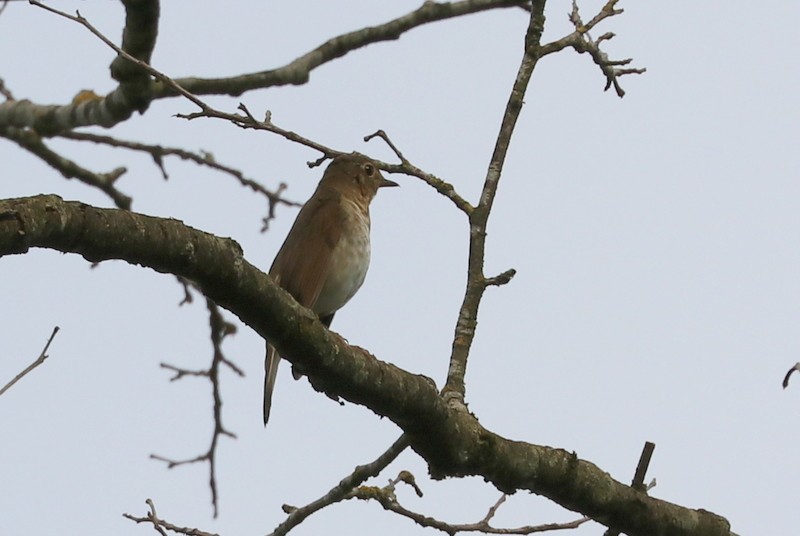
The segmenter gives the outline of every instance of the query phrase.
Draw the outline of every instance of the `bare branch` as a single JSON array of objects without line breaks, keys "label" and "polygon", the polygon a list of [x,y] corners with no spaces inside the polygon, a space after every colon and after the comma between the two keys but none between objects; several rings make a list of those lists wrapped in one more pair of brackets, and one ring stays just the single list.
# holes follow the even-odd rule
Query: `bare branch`
[{"label": "bare branch", "polygon": [[175,372],[174,376],[170,378],[170,382],[176,381],[181,379],[185,377],[209,377],[209,372],[207,369],[197,370],[191,370],[182,368],[166,363],[162,362],[159,367]]},{"label": "bare branch", "polygon": [[152,499],[148,498],[146,502],[150,510],[144,517],[137,517],[127,513],[121,514],[126,518],[138,523],[151,523],[154,529],[163,536],[167,536],[167,530],[178,534],[183,534],[189,536],[219,536],[218,534],[206,532],[195,528],[183,527],[177,526],[162,519],[158,518]]},{"label": "bare branch", "polygon": [[407,482],[402,476],[398,476],[385,487],[381,488],[371,487],[359,487],[347,498],[357,498],[363,500],[375,500],[385,509],[412,520],[417,524],[423,527],[433,528],[446,533],[451,536],[463,532],[479,532],[485,534],[499,534],[522,535],[558,530],[573,529],[591,520],[588,516],[565,523],[551,523],[536,525],[530,525],[513,528],[503,528],[493,527],[489,522],[506,499],[505,494],[491,507],[483,519],[475,523],[461,524],[448,523],[413,511],[401,505],[396,497],[395,490],[396,484],[401,481]]},{"label": "bare branch", "polygon": [[32,130],[9,127],[0,129],[0,136],[12,141],[32,154],[38,157],[68,179],[74,178],[90,186],[97,188],[110,197],[118,208],[127,210],[131,208],[132,199],[118,190],[115,185],[116,180],[128,170],[122,166],[106,173],[99,173],[93,172],[58,154],[45,145],[40,136]]},{"label": "bare branch", "polygon": [[643,68],[618,68],[632,63],[632,59],[616,60],[610,60],[605,52],[601,50],[600,46],[604,41],[612,39],[616,35],[610,32],[605,33],[593,41],[588,32],[607,18],[622,14],[624,10],[614,8],[619,0],[608,0],[598,13],[587,23],[583,23],[579,13],[577,0],[573,0],[569,21],[576,27],[574,32],[556,41],[547,44],[541,47],[541,57],[571,47],[579,53],[588,53],[606,77],[605,91],[613,86],[617,95],[622,98],[625,94],[619,83],[619,77],[630,74],[641,74],[647,71]]},{"label": "bare branch", "polygon": [[[223,94],[238,96],[246,91],[290,84],[301,85],[306,83],[314,69],[358,49],[377,42],[397,39],[407,31],[429,23],[495,9],[526,6],[528,2],[517,0],[463,0],[458,2],[425,2],[420,8],[383,24],[343,34],[329,40],[291,62],[279,68],[260,72],[218,79],[182,78],[174,81],[146,69],[157,80],[151,81],[148,88],[141,88],[132,95],[146,95],[148,103],[155,99],[182,95],[204,109],[196,95]],[[142,106],[141,99],[132,101],[122,83],[119,88],[103,98],[63,106],[53,105],[39,105],[26,101],[7,102],[0,104],[0,126],[31,127],[43,135],[58,133],[80,126],[95,125],[110,127],[130,117],[132,111]],[[121,48],[104,36],[79,14],[73,16],[34,0],[29,0],[36,6],[81,24],[115,50],[119,56],[115,61],[127,60],[132,66],[144,69],[149,61],[149,55],[140,54],[138,48],[127,51],[125,37]],[[135,10],[127,9],[126,34],[131,18],[136,15]]]},{"label": "bare branch", "polygon": [[216,304],[212,300],[206,299],[209,313],[211,338],[214,351],[213,359],[209,369],[200,371],[184,369],[163,363],[160,367],[177,372],[169,381],[178,380],[188,376],[201,377],[207,377],[212,385],[214,405],[214,427],[210,446],[207,452],[190,459],[180,460],[174,460],[159,455],[151,454],[150,458],[166,463],[168,469],[183,465],[204,462],[209,462],[209,485],[211,492],[214,517],[218,515],[218,492],[216,484],[216,452],[219,436],[224,435],[236,439],[235,435],[223,427],[221,414],[222,402],[220,394],[219,377],[219,367],[223,363],[240,376],[244,376],[244,372],[224,356],[221,348],[222,340],[227,336],[235,332],[235,325],[225,321]]},{"label": "bare branch", "polygon": [[[145,112],[152,98],[152,83],[146,71],[138,67],[142,63],[148,62],[154,46],[157,33],[158,11],[158,0],[139,0],[135,2],[125,1],[126,19],[121,48],[112,44],[119,55],[111,64],[111,75],[119,82],[119,86],[104,97],[77,100],[68,105],[38,105],[26,100],[8,101],[0,104],[0,125],[5,127],[32,128],[41,135],[45,136],[82,126],[95,125],[110,127],[128,119],[134,111]],[[34,0],[28,2],[40,8],[81,23],[101,37],[79,14],[72,16]],[[135,58],[134,62],[128,63],[128,58]],[[110,44],[110,40],[100,37]]]},{"label": "bare branch", "polygon": [[[633,477],[631,487],[636,490],[645,493],[655,486],[655,479],[649,486],[644,484],[644,479],[655,448],[655,444],[648,441],[645,443]],[[604,532],[604,536],[619,536],[622,532],[616,528],[610,528]]]},{"label": "bare branch", "polygon": [[541,55],[540,42],[544,24],[544,0],[534,0],[524,41],[524,54],[506,106],[478,204],[470,215],[470,241],[467,272],[467,286],[457,321],[446,385],[442,391],[447,399],[466,411],[464,404],[466,387],[464,381],[469,353],[475,334],[479,306],[488,282],[499,283],[504,279],[486,278],[483,273],[487,222],[492,208],[511,138],[523,104],[524,95],[535,67]]},{"label": "bare branch", "polygon": [[364,137],[364,141],[367,142],[376,137],[383,139],[401,161],[401,165],[393,165],[381,162],[377,163],[380,167],[390,173],[401,173],[419,178],[438,192],[445,197],[449,199],[463,212],[469,216],[475,208],[457,193],[453,185],[435,176],[424,171],[410,163],[399,149],[394,144],[383,130],[379,130],[374,133]]},{"label": "bare branch", "polygon": [[242,185],[257,193],[262,194],[268,201],[268,213],[262,220],[262,231],[267,230],[269,222],[275,217],[275,208],[280,204],[297,208],[303,204],[285,199],[281,195],[286,188],[286,184],[281,181],[276,191],[271,191],[255,180],[248,178],[238,169],[217,162],[211,153],[204,152],[200,154],[183,149],[142,143],[118,139],[113,137],[89,133],[68,132],[58,135],[66,139],[77,141],[86,141],[135,151],[148,153],[161,172],[164,178],[169,179],[163,160],[163,156],[175,156],[183,160],[193,162],[199,165],[220,171],[233,177]]},{"label": "bare branch", "polygon": [[[4,80],[0,77],[0,93],[6,100],[11,101],[15,100],[11,92],[5,84]],[[2,9],[4,9],[7,4],[5,2],[8,0],[4,0],[3,6],[0,9],[0,13],[2,13]]]},{"label": "bare branch", "polygon": [[[272,114],[267,110],[263,121],[257,120],[244,104],[240,103],[238,108],[244,115],[228,113],[215,109],[182,87],[178,82],[144,62],[132,56],[118,47],[96,29],[85,19],[79,15],[73,16],[46,6],[47,10],[79,23],[87,28],[122,57],[146,71],[179,94],[185,97],[199,107],[200,111],[187,114],[176,114],[177,117],[189,120],[200,118],[216,118],[226,120],[243,129],[264,130],[281,136],[290,141],[298,143],[321,152],[322,156],[316,161],[308,164],[311,168],[328,158],[332,158],[342,153],[291,131],[279,127],[272,122]],[[406,172],[422,178],[447,197],[454,201],[459,208],[469,214],[472,208],[467,202],[460,198],[451,185],[419,170],[406,161],[404,163]],[[274,213],[272,205],[268,216],[264,221],[264,229]],[[472,0],[475,4],[484,3],[492,3],[487,0]],[[384,165],[386,170],[392,172],[392,165]],[[431,5],[426,3],[421,9],[429,9]],[[384,139],[388,140],[384,133]],[[35,0],[30,0],[38,4]]]},{"label": "bare branch", "polygon": [[387,466],[399,456],[409,445],[407,436],[401,435],[387,450],[376,459],[368,464],[357,466],[354,471],[343,479],[323,496],[309,504],[300,508],[284,505],[283,510],[289,514],[284,522],[276,527],[270,536],[283,536],[311,515],[330,505],[347,499],[354,489],[369,478],[376,476]]},{"label": "bare branch", "polygon": [[[281,67],[265,71],[233,77],[213,79],[191,78],[177,79],[178,84],[198,95],[213,94],[224,94],[238,96],[247,91],[283,85],[303,85],[309,80],[311,72],[320,66],[366,46],[379,42],[398,39],[405,33],[417,27],[430,23],[495,9],[527,6],[530,2],[509,0],[465,0],[456,2],[441,2],[427,1],[419,8],[407,14],[382,24],[346,33],[330,39],[312,50]],[[157,97],[173,95],[169,87],[157,87],[154,92]]]},{"label": "bare branch", "polygon": [[655,447],[654,443],[647,441],[644,446],[631,484],[634,489],[639,489],[642,491],[646,491],[646,487],[644,483],[644,479],[652,457]]},{"label": "bare branch", "polygon": [[46,353],[50,345],[60,328],[55,326],[49,338],[37,359],[32,364],[27,367],[4,386],[0,390],[0,397],[17,382],[46,360],[48,356]]},{"label": "bare branch", "polygon": [[117,59],[121,58],[145,72],[149,73],[155,77],[156,79],[170,87],[173,91],[189,100],[202,109],[206,107],[205,103],[164,74],[149,65],[147,59],[140,59],[117,45],[98,30],[86,19],[77,12],[75,16],[71,15],[67,13],[41,3],[37,0],[29,0],[30,3],[62,17],[78,23],[86,28],[119,55]]},{"label": "bare branch", "polygon": [[484,279],[484,285],[489,286],[501,286],[506,284],[510,282],[516,274],[516,269],[509,269],[493,277],[489,277]]},{"label": "bare branch", "polygon": [[792,367],[788,370],[783,380],[782,385],[785,390],[788,387],[789,383],[790,376],[796,371],[800,371],[800,362],[798,362]]},{"label": "bare branch", "polygon": [[375,358],[365,350],[350,345],[324,327],[315,314],[296,303],[287,292],[277,287],[269,276],[245,260],[237,243],[189,228],[178,220],[151,217],[116,209],[103,209],[50,196],[0,201],[0,256],[27,252],[33,246],[80,254],[92,263],[117,258],[164,273],[181,275],[196,282],[204,294],[274,344],[284,359],[303,368],[314,389],[365,406],[402,427],[415,451],[426,460],[432,478],[479,475],[502,491],[529,490],[632,536],[652,535],[657,532],[677,536],[729,536],[730,524],[723,518],[706,510],[686,508],[646,495],[612,478],[606,471],[568,451],[505,438],[483,427],[474,415],[448,403],[431,380]]}]

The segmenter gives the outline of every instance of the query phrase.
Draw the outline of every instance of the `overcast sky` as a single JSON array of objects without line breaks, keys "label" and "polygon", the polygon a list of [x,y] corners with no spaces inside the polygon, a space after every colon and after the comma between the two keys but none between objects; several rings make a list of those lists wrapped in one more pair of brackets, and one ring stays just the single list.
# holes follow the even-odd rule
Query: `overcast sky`
[{"label": "overcast sky", "polygon": [[[506,437],[573,450],[623,482],[629,482],[645,440],[657,444],[647,479],[658,479],[651,495],[689,507],[703,508],[727,517],[738,534],[796,535],[800,524],[800,466],[795,462],[800,424],[800,376],[783,392],[781,377],[800,357],[800,200],[798,2],[783,0],[733,8],[729,1],[627,2],[619,4],[627,11],[594,31],[618,34],[605,48],[614,59],[631,57],[647,74],[622,78],[625,99],[603,91],[604,79],[589,57],[569,51],[543,59],[533,76],[490,220],[486,274],[517,268],[512,284],[486,292],[467,376],[467,402],[484,426]],[[281,369],[268,430],[261,423],[263,340],[244,326],[223,348],[247,375],[223,374],[224,423],[239,439],[220,439],[217,473],[220,517],[213,521],[205,464],[168,470],[149,454],[186,459],[207,450],[212,422],[209,382],[190,378],[173,384],[159,362],[200,369],[212,359],[203,301],[178,308],[183,292],[173,278],[115,261],[92,268],[78,256],[38,250],[0,260],[0,294],[3,298],[0,385],[35,359],[55,324],[61,327],[46,362],[0,398],[0,525],[4,534],[148,534],[153,530],[122,518],[122,512],[144,515],[148,496],[168,521],[230,536],[265,534],[284,518],[281,504],[303,505],[323,494],[358,464],[373,460],[400,434],[395,425],[352,403],[341,407]],[[515,8],[430,25],[352,53],[313,72],[309,84],[207,100],[228,112],[244,101],[257,117],[270,109],[275,123],[340,150],[356,150],[392,161],[382,142],[362,143],[362,136],[384,128],[414,164],[447,180],[475,202],[520,57],[527,16]],[[468,227],[462,213],[415,178],[394,177],[403,187],[381,192],[372,208],[373,261],[365,286],[336,318],[331,328],[383,359],[443,383],[465,279]],[[340,33],[389,20],[418,6],[420,2],[164,2],[153,64],[173,77],[235,75],[277,67]],[[171,159],[166,182],[147,156],[55,140],[52,147],[96,172],[128,167],[118,184],[139,212],[180,219],[193,227],[238,240],[250,262],[267,269],[297,212],[283,207],[267,233],[259,233],[263,201],[228,177]],[[83,28],[21,1],[11,3],[0,16],[0,75],[17,99],[66,104],[82,88],[105,94],[116,86],[107,69],[114,53]],[[287,197],[303,201],[310,195],[322,171],[304,165],[319,154],[266,133],[245,132],[218,120],[183,121],[173,115],[195,111],[187,101],[170,98],[107,133],[121,138],[206,151],[269,187],[287,182]],[[423,462],[409,450],[373,482],[382,485],[404,468],[414,472],[426,496],[399,488],[402,505],[449,522],[477,522],[500,494],[478,478],[430,482]],[[112,206],[103,194],[59,174],[6,140],[0,140],[1,198],[51,193],[101,206]],[[433,534],[372,504],[350,502],[321,511],[295,530],[295,534]],[[543,499],[520,492],[498,511],[498,527],[564,521],[579,517]],[[76,9],[116,41],[120,36],[125,12],[115,0],[51,3],[67,11]],[[549,0],[545,41],[567,34],[569,1]],[[603,2],[582,0],[583,15],[589,19]],[[600,536],[604,528],[590,522],[575,533]]]}]

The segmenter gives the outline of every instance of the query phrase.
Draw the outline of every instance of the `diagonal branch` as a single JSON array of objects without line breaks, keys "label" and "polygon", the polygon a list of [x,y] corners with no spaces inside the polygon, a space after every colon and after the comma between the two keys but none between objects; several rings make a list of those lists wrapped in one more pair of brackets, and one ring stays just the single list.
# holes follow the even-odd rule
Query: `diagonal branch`
[{"label": "diagonal branch", "polygon": [[[46,136],[82,126],[95,125],[110,127],[130,117],[131,113],[153,100],[181,95],[240,95],[247,91],[285,85],[301,85],[308,82],[312,70],[354,51],[374,43],[397,39],[410,30],[426,24],[495,9],[526,6],[528,2],[520,0],[462,0],[455,2],[424,2],[420,8],[385,23],[340,35],[329,40],[282,67],[265,71],[223,78],[206,79],[193,77],[176,79],[177,85],[169,84],[163,79],[150,80],[148,88],[135,86],[144,98],[132,99],[130,91],[121,86],[102,98],[66,105],[39,105],[26,100],[0,102],[0,126],[31,127]],[[93,28],[80,14],[76,16],[68,15],[34,0],[30,0],[33,4],[82,24],[118,52],[119,56],[135,67],[141,68],[141,64],[130,60],[134,57],[148,64],[150,55],[138,54],[138,47],[120,55],[119,48]],[[124,36],[128,35],[132,15],[129,4],[140,3],[130,0],[125,4],[128,14]],[[154,41],[157,19],[157,12],[149,32]],[[123,50],[128,41],[123,38]],[[157,1],[147,0],[148,5]]]},{"label": "diagonal branch", "polygon": [[412,448],[425,459],[434,478],[479,475],[505,493],[523,489],[545,496],[567,508],[579,512],[631,536],[666,534],[673,536],[731,536],[728,520],[704,510],[693,510],[654,498],[614,479],[600,468],[562,449],[509,440],[483,427],[473,414],[452,407],[440,397],[434,381],[379,360],[365,350],[351,345],[324,327],[313,312],[298,305],[288,293],[277,287],[269,276],[245,260],[237,243],[195,230],[175,220],[151,217],[116,209],[101,209],[51,196],[35,197],[0,201],[0,255],[21,254],[36,246],[79,254],[91,262],[116,259],[194,280],[210,299],[238,316],[244,323],[275,344],[280,354],[293,364],[301,366],[315,389],[366,407],[396,423],[404,431]]},{"label": "diagonal branch", "polygon": [[[287,64],[279,68],[239,76],[213,79],[191,78],[176,79],[181,86],[198,95],[215,94],[223,94],[238,96],[247,91],[285,85],[301,85],[307,83],[313,70],[325,64],[366,46],[384,41],[397,40],[405,33],[422,25],[499,8],[525,7],[530,2],[517,0],[464,0],[455,2],[441,2],[425,1],[420,8],[382,24],[346,33],[333,38]],[[156,97],[175,95],[169,87],[159,86],[155,92]]]},{"label": "diagonal branch", "polygon": [[70,179],[74,178],[88,185],[99,189],[112,199],[118,208],[129,210],[133,199],[117,189],[115,185],[116,180],[127,171],[123,166],[106,173],[99,173],[88,170],[75,162],[56,153],[45,144],[39,134],[30,129],[20,129],[9,127],[0,129],[0,136],[8,139],[39,158],[62,174],[65,178]]},{"label": "diagonal branch", "polygon": [[16,383],[35,368],[43,363],[48,358],[47,351],[60,328],[57,325],[53,330],[49,338],[37,359],[16,376],[4,386],[0,390],[0,396],[2,395]]},{"label": "diagonal branch", "polygon": [[288,511],[289,515],[281,524],[277,526],[270,536],[283,536],[311,515],[328,506],[348,498],[354,489],[369,478],[376,476],[402,452],[408,447],[408,440],[405,435],[401,435],[386,451],[373,461],[367,464],[356,467],[354,471],[343,479],[327,493],[318,499],[300,508],[290,507],[284,504],[284,511]]}]

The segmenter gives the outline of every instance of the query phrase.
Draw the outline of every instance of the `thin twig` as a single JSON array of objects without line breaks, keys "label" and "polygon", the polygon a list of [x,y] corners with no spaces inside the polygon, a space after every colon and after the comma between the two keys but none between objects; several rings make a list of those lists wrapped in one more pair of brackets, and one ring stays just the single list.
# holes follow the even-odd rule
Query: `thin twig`
[{"label": "thin twig", "polygon": [[402,452],[408,447],[408,441],[405,435],[401,435],[386,451],[373,461],[367,464],[356,467],[354,471],[345,477],[322,497],[302,507],[283,506],[284,511],[289,514],[286,519],[274,529],[270,536],[283,536],[311,515],[320,510],[330,505],[349,498],[349,494],[353,493],[354,489],[369,478],[376,476]]},{"label": "thin twig", "polygon": [[479,532],[485,534],[499,534],[522,535],[559,530],[574,529],[591,520],[588,516],[564,523],[550,523],[509,528],[501,528],[492,526],[489,521],[496,513],[498,508],[504,503],[506,496],[504,495],[491,507],[485,517],[478,522],[461,524],[448,523],[411,510],[401,505],[398,500],[395,493],[395,485],[402,479],[391,480],[388,486],[382,488],[370,487],[359,487],[347,498],[355,498],[363,500],[375,500],[385,509],[412,520],[418,525],[435,529],[446,533],[451,536],[463,532]]},{"label": "thin twig", "polygon": [[174,381],[188,376],[203,377],[208,377],[212,385],[213,399],[214,428],[209,449],[204,453],[193,458],[181,460],[175,460],[158,455],[151,454],[150,458],[167,464],[167,468],[171,469],[179,466],[202,462],[209,462],[209,485],[211,492],[214,517],[218,516],[218,492],[216,482],[216,452],[219,436],[224,435],[235,439],[236,435],[226,429],[222,423],[222,402],[219,383],[219,368],[223,363],[240,376],[244,376],[244,372],[224,356],[221,348],[222,340],[227,336],[235,332],[235,326],[225,320],[216,304],[207,298],[207,306],[209,313],[211,338],[214,351],[212,362],[209,369],[200,371],[189,370],[162,363],[161,367],[176,372],[170,381]]},{"label": "thin twig", "polygon": [[124,517],[137,523],[151,523],[156,531],[163,536],[167,536],[166,529],[174,533],[183,534],[189,536],[219,536],[218,534],[206,532],[196,528],[181,527],[168,522],[158,517],[152,499],[148,498],[146,502],[150,510],[144,517],[137,517],[127,513],[122,514]]},{"label": "thin twig", "polygon": [[569,46],[579,53],[588,53],[606,77],[606,91],[613,86],[617,95],[622,98],[626,93],[620,86],[619,77],[631,74],[641,74],[646,72],[646,68],[622,68],[631,63],[633,59],[615,60],[610,60],[608,56],[600,47],[603,42],[611,39],[616,35],[611,32],[606,32],[594,41],[588,33],[601,22],[607,18],[622,14],[624,10],[614,8],[619,0],[608,0],[596,15],[587,23],[583,22],[578,9],[577,1],[573,0],[572,7],[569,17],[570,22],[574,25],[575,31],[560,39],[541,46],[541,57],[560,51]]},{"label": "thin twig", "polygon": [[516,270],[512,268],[501,273],[493,277],[489,277],[485,278],[485,286],[501,286],[506,284],[510,282],[516,274]]},{"label": "thin twig", "polygon": [[[15,100],[12,93],[7,87],[4,80],[0,77],[0,93],[6,100],[11,101]],[[7,4],[4,1],[2,10],[0,8],[0,14]]]},{"label": "thin twig", "polygon": [[58,136],[75,141],[87,141],[119,148],[123,148],[149,154],[165,179],[169,178],[165,166],[163,156],[175,156],[183,160],[191,161],[199,165],[208,167],[232,176],[242,185],[257,193],[262,194],[268,200],[268,212],[262,221],[262,231],[266,230],[270,221],[275,218],[275,209],[278,204],[294,207],[302,206],[303,204],[285,199],[281,195],[286,188],[286,183],[280,182],[276,191],[271,191],[255,180],[245,177],[243,172],[235,168],[217,162],[211,153],[205,152],[197,153],[183,149],[123,140],[113,137],[89,133],[67,132]]},{"label": "thin twig", "polygon": [[56,325],[37,359],[31,364],[0,389],[0,397],[12,386],[22,378],[46,360],[48,356],[46,353],[50,345],[60,328]]},{"label": "thin twig", "polygon": [[783,388],[785,389],[788,387],[789,383],[790,376],[796,371],[800,371],[800,362],[798,362],[792,367],[788,370],[784,377],[782,384]]},{"label": "thin twig", "polygon": [[472,213],[474,207],[457,193],[453,185],[429,173],[425,172],[411,163],[395,145],[383,130],[379,130],[363,138],[367,142],[374,138],[381,138],[392,150],[401,161],[401,165],[394,165],[378,162],[378,166],[390,173],[401,173],[419,178],[438,192],[445,197],[449,199],[463,212],[468,216]]}]

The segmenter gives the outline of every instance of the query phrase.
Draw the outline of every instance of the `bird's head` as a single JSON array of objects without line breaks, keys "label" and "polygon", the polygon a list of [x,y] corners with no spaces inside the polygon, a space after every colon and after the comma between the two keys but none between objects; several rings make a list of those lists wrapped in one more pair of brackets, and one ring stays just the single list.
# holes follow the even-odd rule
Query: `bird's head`
[{"label": "bird's head", "polygon": [[358,201],[364,201],[367,205],[374,198],[379,188],[399,185],[395,182],[384,178],[380,171],[372,160],[356,152],[335,157],[325,171],[320,186],[333,188],[342,194]]}]

